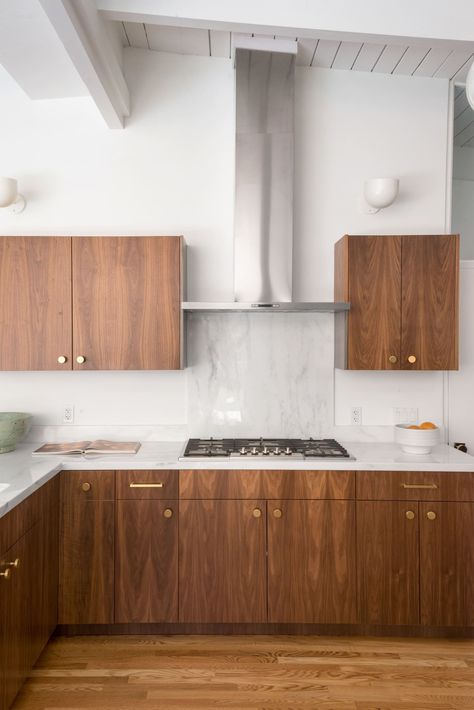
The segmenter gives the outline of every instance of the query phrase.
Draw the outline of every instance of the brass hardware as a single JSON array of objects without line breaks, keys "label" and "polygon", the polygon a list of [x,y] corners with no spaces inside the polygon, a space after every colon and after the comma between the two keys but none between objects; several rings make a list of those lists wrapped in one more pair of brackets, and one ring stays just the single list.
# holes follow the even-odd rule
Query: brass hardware
[{"label": "brass hardware", "polygon": [[57,362],[60,364],[65,364],[67,361],[67,357],[63,355],[62,355],[57,358]]},{"label": "brass hardware", "polygon": [[255,508],[253,511],[253,517],[258,518],[260,518],[262,514],[262,512],[259,508]]},{"label": "brass hardware", "polygon": [[82,483],[81,487],[84,492],[87,492],[91,490],[91,483],[87,482],[83,482],[85,483]]},{"label": "brass hardware", "polygon": [[172,517],[173,515],[173,510],[169,508],[166,508],[163,513],[163,516],[168,519]]},{"label": "brass hardware", "polygon": [[84,356],[81,355],[76,357],[76,362],[79,364],[83,364],[86,360],[85,356]]},{"label": "brass hardware", "polygon": [[164,484],[161,482],[157,482],[159,483],[130,483],[129,486],[131,488],[163,488]]},{"label": "brass hardware", "polygon": [[415,355],[411,355],[407,357],[409,363],[412,364],[416,363],[417,359]]},{"label": "brass hardware", "polygon": [[11,575],[11,570],[7,568],[4,572],[0,572],[0,577],[2,577],[5,579],[9,579]]},{"label": "brass hardware", "polygon": [[390,363],[393,364],[397,363],[398,359],[396,355],[390,355],[389,358],[388,357]]},{"label": "brass hardware", "polygon": [[5,564],[9,567],[18,568],[20,564],[20,560],[21,559],[17,558],[12,562],[9,562]]},{"label": "brass hardware", "polygon": [[276,518],[281,518],[282,516],[282,510],[277,508],[273,510],[273,516]]},{"label": "brass hardware", "polygon": [[435,512],[431,511],[429,511],[428,513],[427,511],[426,517],[430,520],[435,520],[437,516]]},{"label": "brass hardware", "polygon": [[438,489],[438,485],[436,484],[409,484],[403,483],[402,482],[401,487],[405,489]]},{"label": "brass hardware", "polygon": [[415,518],[415,514],[414,511],[409,510],[407,511],[406,511],[405,515],[408,520],[412,520]]}]

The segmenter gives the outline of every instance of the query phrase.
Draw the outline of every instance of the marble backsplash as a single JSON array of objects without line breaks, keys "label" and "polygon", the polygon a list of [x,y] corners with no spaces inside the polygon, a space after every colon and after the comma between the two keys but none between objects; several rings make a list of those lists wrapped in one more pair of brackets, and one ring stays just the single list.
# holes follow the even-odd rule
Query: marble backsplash
[{"label": "marble backsplash", "polygon": [[304,313],[279,314],[249,313],[219,314],[189,314],[187,329],[188,368],[187,373],[187,422],[190,436],[223,436],[322,437],[331,435],[333,418],[334,358],[334,317],[330,314]]}]

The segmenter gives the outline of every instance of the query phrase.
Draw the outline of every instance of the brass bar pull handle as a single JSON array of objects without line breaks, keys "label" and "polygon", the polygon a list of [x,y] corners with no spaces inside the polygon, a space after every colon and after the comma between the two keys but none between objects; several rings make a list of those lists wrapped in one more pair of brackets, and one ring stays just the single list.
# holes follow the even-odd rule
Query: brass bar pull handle
[{"label": "brass bar pull handle", "polygon": [[4,572],[0,572],[0,577],[4,577],[3,578],[8,580],[10,578],[11,574],[11,571],[8,567]]},{"label": "brass bar pull handle", "polygon": [[431,484],[409,484],[403,483],[402,482],[401,487],[405,489],[438,489],[438,485],[433,483]]},{"label": "brass bar pull handle", "polygon": [[159,483],[130,483],[129,486],[131,488],[163,488],[164,486],[165,485],[161,482],[157,482]]},{"label": "brass bar pull handle", "polygon": [[8,567],[12,567],[17,569],[20,565],[20,560],[21,559],[17,558],[15,560],[11,562],[7,562],[6,564]]}]

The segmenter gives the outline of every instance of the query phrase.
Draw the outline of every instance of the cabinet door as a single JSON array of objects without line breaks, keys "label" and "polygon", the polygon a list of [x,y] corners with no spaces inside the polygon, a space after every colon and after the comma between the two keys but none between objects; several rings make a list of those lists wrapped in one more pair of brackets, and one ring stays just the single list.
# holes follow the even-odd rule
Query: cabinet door
[{"label": "cabinet door", "polygon": [[474,546],[472,540],[474,525],[474,503],[452,502],[454,503],[420,503],[420,575],[421,623],[430,626],[474,626]]},{"label": "cabinet door", "polygon": [[[73,239],[73,293],[74,365],[75,369],[130,370],[148,369],[155,370],[179,369],[181,365],[181,262],[182,239],[178,237],[89,237]],[[86,358],[82,364],[77,363],[77,356]]]},{"label": "cabinet door", "polygon": [[114,622],[114,528],[115,502],[114,473],[110,471],[71,472],[61,473],[60,530],[59,612],[59,624],[105,624]]},{"label": "cabinet door", "polygon": [[179,523],[180,532],[179,555],[179,598],[180,622],[234,623],[241,622],[266,622],[266,514],[264,501],[239,500],[180,500]]},{"label": "cabinet door", "polygon": [[0,633],[1,655],[0,655],[3,679],[2,688],[2,708],[9,707],[28,674],[38,654],[38,646],[37,639],[41,601],[41,569],[40,556],[41,550],[40,523],[36,523],[0,560],[0,572],[9,569],[11,575],[8,579],[2,576],[0,580],[0,618],[1,626]]},{"label": "cabinet door", "polygon": [[178,501],[142,500],[118,500],[117,505],[116,520],[115,623],[133,623],[178,622]]},{"label": "cabinet door", "polygon": [[[437,235],[433,236],[402,236],[402,339],[401,356],[403,369],[428,370],[445,370],[458,369],[458,303],[459,239],[457,235]],[[415,362],[410,362],[408,358],[416,358]]]},{"label": "cabinet door", "polygon": [[[0,237],[0,370],[71,370],[72,341],[71,290],[71,239],[63,237]],[[62,356],[68,359],[62,365],[57,358]]]},{"label": "cabinet door", "polygon": [[270,622],[307,623],[357,623],[356,594],[355,502],[346,501],[311,501],[286,500],[268,502],[268,611]]},{"label": "cabinet door", "polygon": [[397,236],[384,237],[372,236],[350,236],[348,240],[348,299],[351,303],[351,308],[348,318],[348,369],[373,370],[391,370],[400,368],[401,271],[401,238]]},{"label": "cabinet door", "polygon": [[360,619],[363,624],[412,625],[419,623],[419,580],[418,503],[414,502],[409,503],[377,501],[357,502],[357,548]]}]

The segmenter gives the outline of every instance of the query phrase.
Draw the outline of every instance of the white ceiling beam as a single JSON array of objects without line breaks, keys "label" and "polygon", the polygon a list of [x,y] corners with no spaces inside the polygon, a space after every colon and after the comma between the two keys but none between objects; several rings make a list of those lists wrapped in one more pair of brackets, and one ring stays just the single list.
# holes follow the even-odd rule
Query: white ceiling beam
[{"label": "white ceiling beam", "polygon": [[97,7],[108,19],[166,25],[226,30],[247,33],[265,33],[277,35],[331,39],[360,42],[372,40],[384,44],[420,44],[430,47],[443,42],[460,42],[472,47],[472,28],[474,24],[474,3],[470,0],[450,0],[448,13],[445,3],[431,0],[399,0],[395,2],[381,2],[377,0],[365,0],[361,2],[348,2],[344,0],[291,0],[225,0],[140,0],[96,0]]},{"label": "white ceiling beam", "polygon": [[125,81],[118,58],[113,46],[104,21],[90,0],[39,0],[50,21],[106,123],[109,128],[123,128],[125,117],[129,115],[130,106],[128,88]]}]

